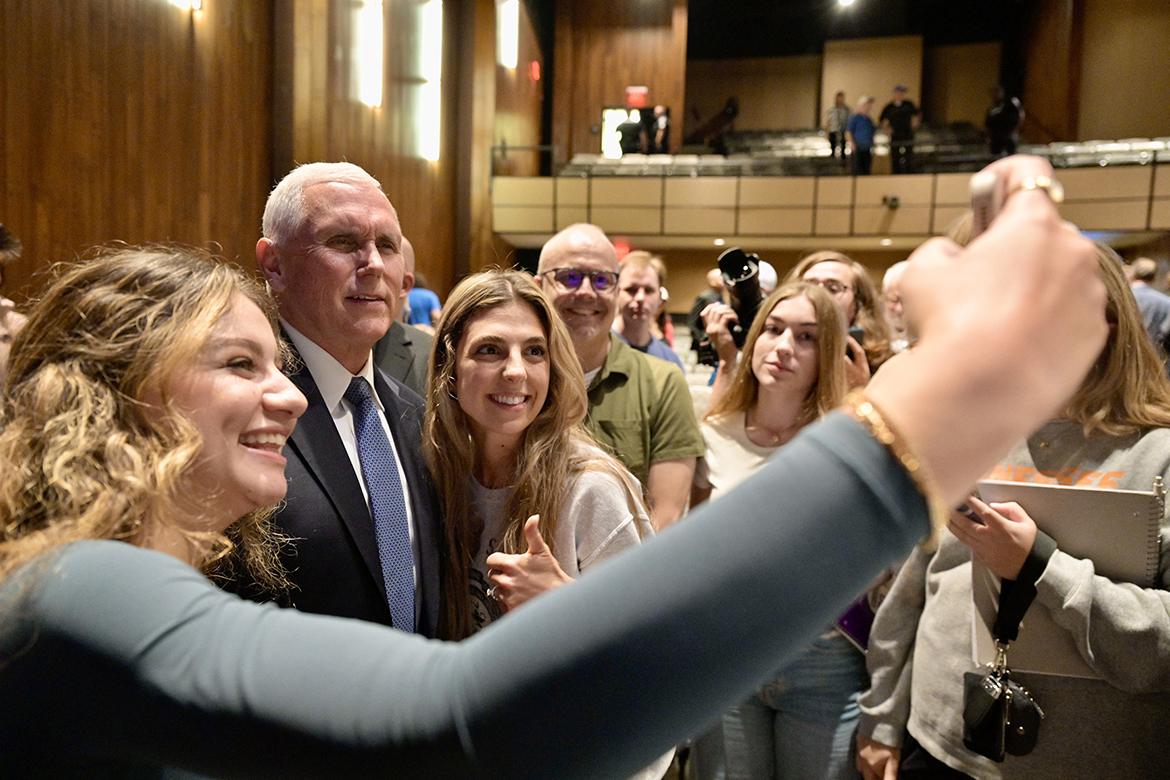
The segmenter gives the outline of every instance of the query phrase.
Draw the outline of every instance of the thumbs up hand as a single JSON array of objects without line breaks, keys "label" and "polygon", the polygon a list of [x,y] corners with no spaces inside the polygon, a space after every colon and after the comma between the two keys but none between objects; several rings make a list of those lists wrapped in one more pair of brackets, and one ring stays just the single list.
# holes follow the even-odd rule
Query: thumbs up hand
[{"label": "thumbs up hand", "polygon": [[512,610],[539,594],[573,581],[564,571],[553,556],[552,551],[541,535],[538,524],[539,516],[534,514],[526,521],[524,530],[529,550],[523,554],[494,553],[487,558],[488,574],[496,598],[506,610]]}]

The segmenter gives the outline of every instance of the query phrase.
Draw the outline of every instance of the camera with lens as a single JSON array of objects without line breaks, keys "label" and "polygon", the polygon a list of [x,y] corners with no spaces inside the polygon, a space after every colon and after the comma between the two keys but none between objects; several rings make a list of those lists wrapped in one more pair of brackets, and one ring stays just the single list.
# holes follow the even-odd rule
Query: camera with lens
[{"label": "camera with lens", "polygon": [[762,295],[759,277],[759,255],[744,252],[740,247],[733,247],[723,252],[718,259],[718,264],[725,286],[729,293],[731,307],[737,315],[738,323],[731,326],[731,334],[738,349],[742,349],[746,339],[747,333],[762,302]]}]

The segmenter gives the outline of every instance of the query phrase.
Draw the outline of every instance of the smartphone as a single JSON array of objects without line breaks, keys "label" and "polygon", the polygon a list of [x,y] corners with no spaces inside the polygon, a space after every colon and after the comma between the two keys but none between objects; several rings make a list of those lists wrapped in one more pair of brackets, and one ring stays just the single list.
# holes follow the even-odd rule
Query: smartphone
[{"label": "smartphone", "polygon": [[978,524],[983,525],[985,524],[982,518],[966,503],[961,503],[956,507],[956,511],[962,514]]},{"label": "smartphone", "polygon": [[[865,329],[858,326],[851,326],[848,331],[848,335],[854,339],[858,344],[862,344],[865,336]],[[846,345],[846,352],[851,361],[854,357],[852,349],[849,345]]]},{"label": "smartphone", "polygon": [[995,173],[988,171],[982,171],[971,177],[969,186],[971,201],[971,206],[974,216],[971,237],[973,239],[985,231],[998,212],[1000,205],[997,201],[997,190],[998,178]]}]

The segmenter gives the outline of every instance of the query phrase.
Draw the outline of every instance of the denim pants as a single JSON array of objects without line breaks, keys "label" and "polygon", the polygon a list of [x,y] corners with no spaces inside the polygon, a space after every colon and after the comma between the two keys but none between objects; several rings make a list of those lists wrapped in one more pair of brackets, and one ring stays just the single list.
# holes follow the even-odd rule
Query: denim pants
[{"label": "denim pants", "polygon": [[860,776],[855,767],[855,736],[859,715],[857,697],[868,685],[865,657],[837,631],[820,638],[747,701],[724,714],[722,720],[726,780],[857,780]]}]

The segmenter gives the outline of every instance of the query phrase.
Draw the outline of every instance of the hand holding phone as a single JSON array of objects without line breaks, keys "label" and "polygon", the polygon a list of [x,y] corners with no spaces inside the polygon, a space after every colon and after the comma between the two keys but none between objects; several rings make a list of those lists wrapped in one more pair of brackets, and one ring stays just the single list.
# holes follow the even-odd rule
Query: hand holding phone
[{"label": "hand holding phone", "polygon": [[985,170],[973,175],[969,185],[972,211],[974,216],[971,235],[972,240],[986,230],[998,212],[1001,205],[998,198],[998,177],[996,173]]}]

